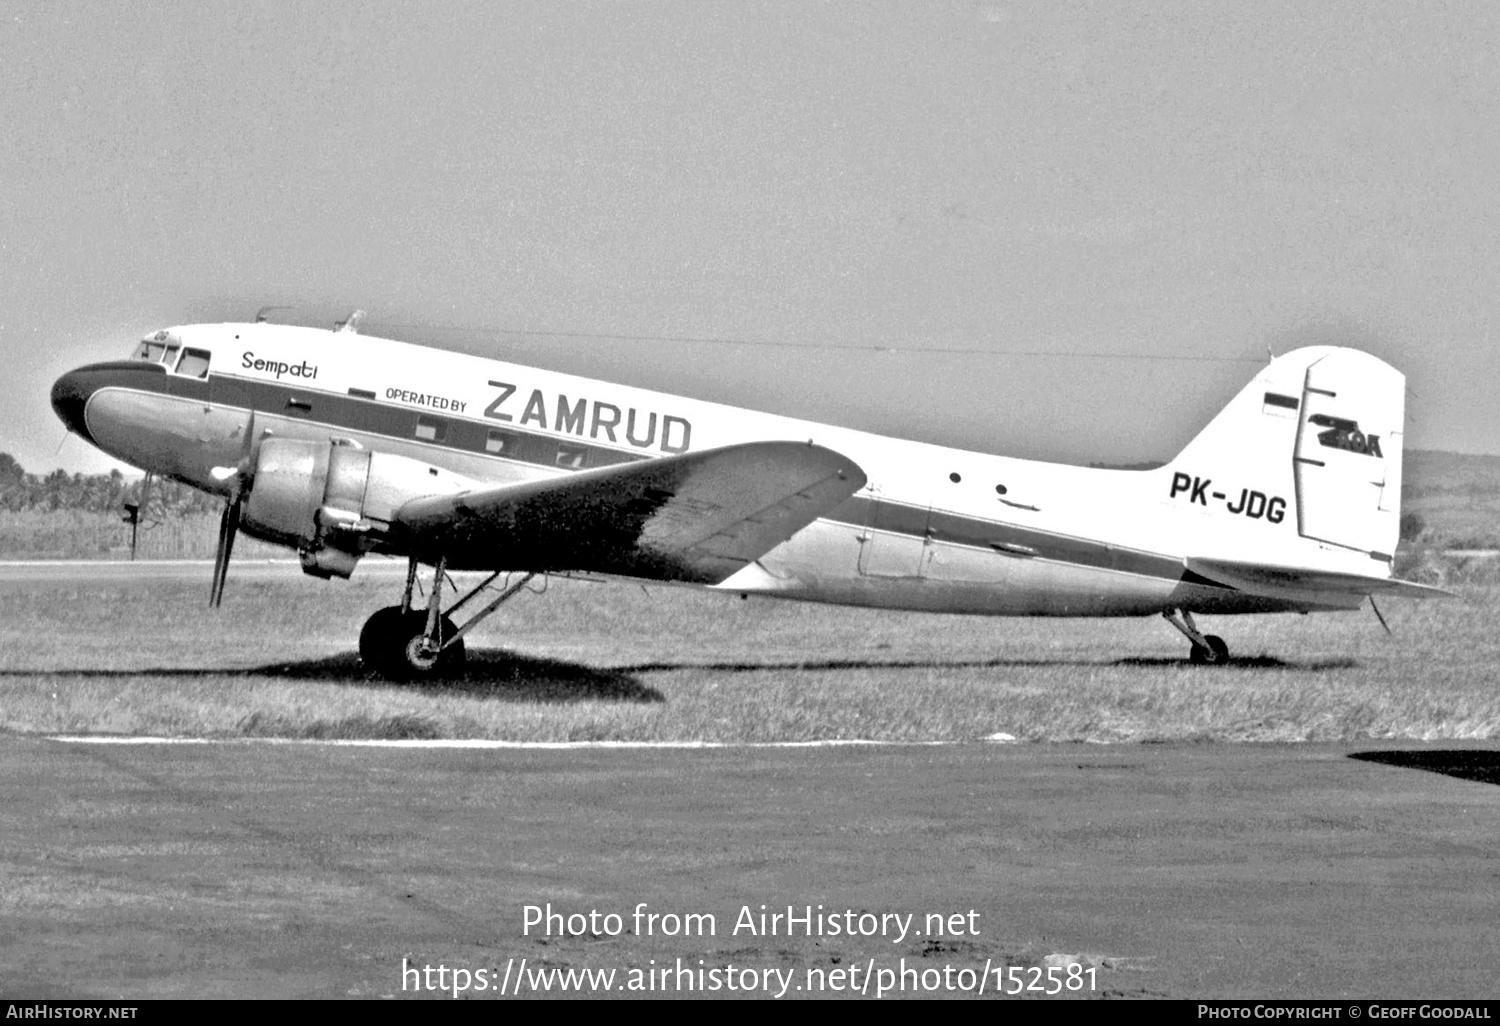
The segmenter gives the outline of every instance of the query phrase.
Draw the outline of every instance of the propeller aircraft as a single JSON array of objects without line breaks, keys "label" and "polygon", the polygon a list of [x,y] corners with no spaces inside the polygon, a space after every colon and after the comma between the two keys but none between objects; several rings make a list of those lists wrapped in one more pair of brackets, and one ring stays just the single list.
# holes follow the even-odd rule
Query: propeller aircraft
[{"label": "propeller aircraft", "polygon": [[[1443,591],[1393,577],[1401,488],[1405,377],[1375,356],[1341,347],[1304,347],[1271,360],[1175,458],[1153,471],[1084,468],[940,447],[359,334],[352,319],[335,330],[265,322],[191,325],[157,330],[135,345],[130,359],[89,364],[60,376],[51,392],[53,408],[69,429],[123,462],[220,496],[225,502],[210,591],[211,605],[220,605],[238,532],[293,548],[310,576],[348,579],[366,554],[404,557],[409,564],[401,601],[372,614],[358,639],[362,662],[382,677],[423,680],[454,673],[463,665],[466,636],[537,574],[573,573],[703,585],[731,593],[908,610],[994,616],[1162,616],[1188,638],[1193,663],[1227,662],[1227,643],[1200,630],[1193,615],[1354,610],[1378,593],[1428,597]],[[489,576],[445,609],[441,584],[450,571],[485,571]],[[420,605],[412,596],[421,566],[432,567],[434,585]],[[490,600],[460,625],[452,617],[483,595]]]}]

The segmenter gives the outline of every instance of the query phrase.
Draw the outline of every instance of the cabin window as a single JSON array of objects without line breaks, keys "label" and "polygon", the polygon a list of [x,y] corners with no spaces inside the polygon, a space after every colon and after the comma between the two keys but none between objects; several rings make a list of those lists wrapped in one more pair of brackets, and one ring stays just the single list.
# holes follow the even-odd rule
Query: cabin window
[{"label": "cabin window", "polygon": [[581,447],[563,445],[558,448],[555,462],[555,466],[576,469],[580,469],[584,466],[587,455],[587,450]]},{"label": "cabin window", "polygon": [[513,453],[517,442],[516,436],[497,430],[489,430],[487,434],[484,447],[486,452],[494,454]]},{"label": "cabin window", "polygon": [[199,378],[207,378],[211,357],[210,352],[191,348],[184,348],[175,370],[178,375]]},{"label": "cabin window", "polygon": [[416,438],[429,441],[438,442],[444,441],[446,437],[447,425],[445,421],[425,416],[419,416],[416,425],[414,434]]}]

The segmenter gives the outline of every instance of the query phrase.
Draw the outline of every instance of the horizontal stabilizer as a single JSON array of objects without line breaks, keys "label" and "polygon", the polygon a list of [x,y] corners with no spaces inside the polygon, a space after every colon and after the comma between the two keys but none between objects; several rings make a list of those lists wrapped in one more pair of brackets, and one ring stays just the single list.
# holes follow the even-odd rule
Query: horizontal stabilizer
[{"label": "horizontal stabilizer", "polygon": [[1304,567],[1206,558],[1189,557],[1186,561],[1187,569],[1193,573],[1244,592],[1275,598],[1290,598],[1299,593],[1335,594],[1361,598],[1375,594],[1388,594],[1417,598],[1456,597],[1453,593],[1440,588],[1394,578],[1369,576]]},{"label": "horizontal stabilizer", "polygon": [[855,463],[830,449],[800,442],[756,442],[584,471],[568,475],[410,501],[397,511],[391,528],[404,539],[402,547],[431,562],[441,555],[450,569],[558,571],[583,571],[661,580],[716,584],[760,557],[864,486],[867,476]]}]

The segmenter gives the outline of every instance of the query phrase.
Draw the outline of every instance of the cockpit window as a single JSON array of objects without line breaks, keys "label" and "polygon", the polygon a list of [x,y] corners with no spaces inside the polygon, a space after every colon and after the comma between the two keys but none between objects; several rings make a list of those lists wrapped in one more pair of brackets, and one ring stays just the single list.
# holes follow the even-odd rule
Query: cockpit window
[{"label": "cockpit window", "polygon": [[183,346],[179,338],[163,329],[142,340],[135,351],[133,358],[161,364],[178,375],[203,379],[207,377],[211,360],[210,351]]},{"label": "cockpit window", "polygon": [[143,339],[134,353],[134,358],[164,364],[170,369],[177,361],[181,345],[180,340],[164,328]]},{"label": "cockpit window", "polygon": [[181,357],[177,364],[176,371],[177,375],[201,378],[207,378],[211,356],[209,351],[190,348],[183,348]]}]

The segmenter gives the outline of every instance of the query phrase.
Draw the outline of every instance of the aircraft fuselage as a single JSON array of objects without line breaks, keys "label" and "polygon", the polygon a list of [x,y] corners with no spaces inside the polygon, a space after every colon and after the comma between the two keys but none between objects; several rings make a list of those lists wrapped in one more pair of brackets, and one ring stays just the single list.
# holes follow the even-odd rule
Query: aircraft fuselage
[{"label": "aircraft fuselage", "polygon": [[[1186,472],[1100,470],[1022,460],[914,442],[369,336],[292,326],[257,323],[191,326],[158,333],[158,342],[200,355],[173,368],[147,358],[90,365],[64,375],[53,389],[54,407],[72,429],[122,461],[224,496],[232,488],[223,471],[240,460],[248,430],[272,436],[315,441],[338,439],[377,452],[392,453],[488,486],[554,478],[589,469],[768,439],[816,443],[855,461],[869,480],[859,492],[715,587],[735,592],[900,609],[991,615],[1131,616],[1177,609],[1229,613],[1355,607],[1348,595],[1303,593],[1283,598],[1247,593],[1191,573],[1187,558],[1211,550],[1227,521],[1251,549],[1272,549],[1297,526],[1286,484],[1227,461]],[[488,569],[506,569],[506,553],[495,553]]]}]

